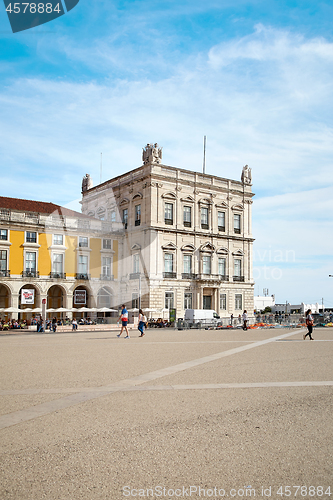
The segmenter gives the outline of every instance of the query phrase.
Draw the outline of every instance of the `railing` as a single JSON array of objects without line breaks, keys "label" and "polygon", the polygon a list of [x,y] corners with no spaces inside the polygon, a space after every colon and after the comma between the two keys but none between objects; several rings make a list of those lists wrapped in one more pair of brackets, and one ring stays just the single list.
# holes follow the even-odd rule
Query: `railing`
[{"label": "railing", "polygon": [[169,225],[173,225],[173,219],[171,219],[165,218],[165,224]]},{"label": "railing", "polygon": [[141,220],[139,219],[137,220],[135,220],[135,226],[139,226],[141,224]]},{"label": "railing", "polygon": [[196,274],[192,273],[182,273],[182,279],[194,279],[196,278]]},{"label": "railing", "polygon": [[218,231],[223,232],[225,232],[225,226],[218,226]]},{"label": "railing", "polygon": [[135,273],[130,273],[129,278],[130,280],[139,279],[139,278],[141,274],[142,273],[139,272]]},{"label": "railing", "polygon": [[110,281],[114,281],[114,275],[109,275],[101,274],[100,276],[100,280]]},{"label": "railing", "polygon": [[201,223],[201,228],[204,229],[209,229],[209,224],[203,223]]},{"label": "railing", "polygon": [[205,280],[224,281],[229,281],[229,277],[228,275],[214,274],[208,274],[202,273],[196,275],[196,279]]},{"label": "railing", "polygon": [[50,272],[50,278],[55,279],[66,279],[66,273],[60,273],[54,272]]},{"label": "railing", "polygon": [[0,270],[0,277],[10,277],[10,270]]},{"label": "railing", "polygon": [[169,278],[173,279],[177,277],[177,276],[176,272],[163,272],[163,278]]},{"label": "railing", "polygon": [[238,228],[234,228],[234,233],[236,234],[240,234],[241,232],[242,231]]},{"label": "railing", "polygon": [[76,273],[75,278],[75,279],[82,280],[89,280],[90,278],[90,274],[84,273]]},{"label": "railing", "polygon": [[39,272],[32,270],[27,270],[22,272],[22,277],[25,278],[39,278]]},{"label": "railing", "polygon": [[233,281],[236,282],[244,282],[244,278],[245,280],[244,276],[233,276]]},{"label": "railing", "polygon": [[191,227],[191,222],[188,221],[184,221],[184,227]]}]

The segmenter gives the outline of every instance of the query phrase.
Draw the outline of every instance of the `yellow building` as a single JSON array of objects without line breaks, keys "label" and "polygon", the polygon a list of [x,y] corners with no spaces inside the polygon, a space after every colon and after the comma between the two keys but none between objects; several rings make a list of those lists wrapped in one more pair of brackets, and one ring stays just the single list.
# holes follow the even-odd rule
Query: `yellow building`
[{"label": "yellow building", "polygon": [[[115,304],[116,292],[115,288],[118,276],[118,245],[116,228],[110,223],[95,219],[51,203],[4,197],[0,197],[0,317],[9,314],[14,318],[25,318],[39,312],[45,302],[48,309],[64,308],[63,313],[70,317],[75,310],[82,307],[97,309],[103,307],[112,308]],[[49,315],[60,316],[51,310]],[[30,313],[24,313],[24,309],[30,309]],[[12,312],[6,311],[10,307]]]}]

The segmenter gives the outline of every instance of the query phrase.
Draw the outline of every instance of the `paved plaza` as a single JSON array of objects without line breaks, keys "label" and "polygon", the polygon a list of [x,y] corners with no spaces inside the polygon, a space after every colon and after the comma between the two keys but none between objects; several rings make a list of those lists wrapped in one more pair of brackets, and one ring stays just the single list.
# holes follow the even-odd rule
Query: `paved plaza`
[{"label": "paved plaza", "polygon": [[131,339],[117,338],[114,331],[46,334],[8,334],[0,336],[1,384],[0,442],[1,446],[0,500],[27,500],[119,500],[129,498],[261,498],[333,498],[333,447],[332,440],[333,418],[333,329],[317,328],[314,332],[315,341],[303,340],[304,330],[269,329],[265,330],[207,331],[147,330],[144,338],[138,338],[139,332],[132,331]]}]

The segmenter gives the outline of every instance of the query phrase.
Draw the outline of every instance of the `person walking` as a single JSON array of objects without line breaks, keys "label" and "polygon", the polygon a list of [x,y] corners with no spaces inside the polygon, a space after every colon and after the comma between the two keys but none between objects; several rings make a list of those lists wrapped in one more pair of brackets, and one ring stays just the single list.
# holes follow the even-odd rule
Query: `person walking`
[{"label": "person walking", "polygon": [[144,328],[147,321],[147,319],[142,310],[143,309],[139,309],[139,315],[138,319],[139,323],[138,325],[138,329],[141,333],[140,337],[142,337],[145,335],[144,332]]},{"label": "person walking", "polygon": [[57,327],[57,320],[55,316],[52,321],[52,329],[54,333],[56,333]]},{"label": "person walking", "polygon": [[243,321],[243,330],[247,331],[245,330],[249,329],[247,327],[248,319],[247,310],[244,310],[242,317]]},{"label": "person walking", "polygon": [[234,317],[232,313],[230,319],[230,325],[233,326],[233,321]]},{"label": "person walking", "polygon": [[124,329],[126,330],[127,335],[124,337],[128,339],[130,338],[127,326],[128,322],[128,312],[125,306],[125,304],[123,304],[121,314],[119,318],[122,322],[122,327],[120,332],[117,336],[119,339],[121,335]]},{"label": "person walking", "polygon": [[310,340],[314,340],[312,336],[313,326],[314,322],[313,317],[311,314],[311,309],[308,309],[306,312],[306,323],[308,331],[308,333],[303,335],[303,339],[304,341],[309,334],[309,336]]}]

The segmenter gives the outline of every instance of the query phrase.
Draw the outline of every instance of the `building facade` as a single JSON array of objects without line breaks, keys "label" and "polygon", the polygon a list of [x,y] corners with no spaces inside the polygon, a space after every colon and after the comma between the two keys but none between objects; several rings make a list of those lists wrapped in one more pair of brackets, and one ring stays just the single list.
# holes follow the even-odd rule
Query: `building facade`
[{"label": "building facade", "polygon": [[252,251],[253,241],[251,225],[251,209],[252,205],[251,172],[247,166],[243,168],[241,182],[164,165],[162,161],[162,149],[156,144],[147,144],[143,151],[143,166],[93,187],[87,174],[82,185],[82,211],[87,217],[96,218],[112,227],[111,239],[115,237],[118,242],[118,279],[116,284],[118,304],[125,303],[129,306],[146,308],[157,311],[176,309],[176,317],[183,317],[186,308],[213,309],[222,317],[239,315],[245,308],[252,315],[254,308],[254,285],[252,273]]},{"label": "building facade", "polygon": [[[25,309],[41,309],[44,301],[48,309],[66,308],[69,318],[75,310],[81,307],[95,308],[110,307],[115,300],[116,292],[112,283],[118,280],[118,237],[110,231],[110,225],[56,205],[49,203],[11,198],[0,197],[0,310],[13,308],[12,317],[17,318],[19,312],[22,319],[29,319],[32,314],[24,313]],[[26,304],[25,295],[30,292],[30,299]],[[0,317],[4,313],[0,311]]]}]

